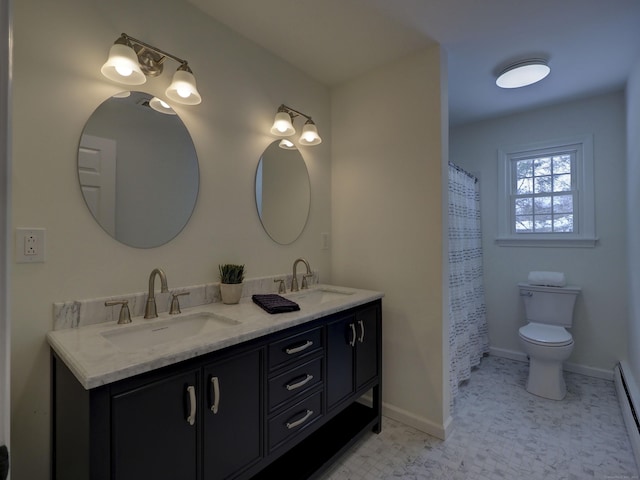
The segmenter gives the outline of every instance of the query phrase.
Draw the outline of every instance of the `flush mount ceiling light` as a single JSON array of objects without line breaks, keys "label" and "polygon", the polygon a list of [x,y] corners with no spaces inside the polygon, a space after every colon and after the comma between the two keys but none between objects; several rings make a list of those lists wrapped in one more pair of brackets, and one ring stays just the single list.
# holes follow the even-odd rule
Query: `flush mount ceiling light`
[{"label": "flush mount ceiling light", "polygon": [[303,113],[282,104],[278,109],[271,129],[271,133],[278,136],[289,136],[295,134],[296,131],[293,125],[294,117],[301,116],[307,119],[303,127],[302,133],[299,142],[302,145],[310,146],[320,144],[322,140],[318,133],[317,128],[311,117]]},{"label": "flush mount ceiling light", "polygon": [[503,88],[518,88],[533,84],[545,78],[550,73],[550,69],[547,63],[544,59],[530,59],[511,64],[502,70],[496,81],[497,86]]},{"label": "flush mount ceiling light", "polygon": [[173,55],[132,37],[122,33],[111,48],[107,60],[101,69],[102,75],[114,81],[129,85],[140,85],[145,83],[147,76],[154,77],[159,76],[163,70],[163,64],[167,57],[171,58],[180,64],[174,75],[171,83],[165,93],[170,100],[187,105],[196,105],[201,103],[201,96],[197,90],[195,78],[186,61]]}]

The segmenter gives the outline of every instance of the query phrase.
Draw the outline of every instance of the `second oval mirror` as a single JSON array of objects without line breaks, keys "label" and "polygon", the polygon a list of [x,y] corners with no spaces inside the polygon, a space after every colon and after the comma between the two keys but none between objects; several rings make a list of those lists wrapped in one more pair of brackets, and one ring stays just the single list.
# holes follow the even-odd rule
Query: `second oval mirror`
[{"label": "second oval mirror", "polygon": [[266,148],[259,161],[256,173],[255,186],[256,206],[263,226],[268,235],[276,242],[283,245],[292,243],[300,236],[307,222],[310,204],[310,182],[307,168],[301,153],[297,150],[279,148],[280,140],[273,142]]},{"label": "second oval mirror", "polygon": [[199,184],[199,171],[197,155],[191,138],[184,124],[177,115],[162,113],[155,109],[152,96],[142,92],[127,92],[108,99],[99,106],[88,120],[82,133],[78,155],[78,175],[81,189],[88,208],[104,230],[117,240],[132,247],[149,248],[163,245],[179,234],[189,220],[196,203]]}]

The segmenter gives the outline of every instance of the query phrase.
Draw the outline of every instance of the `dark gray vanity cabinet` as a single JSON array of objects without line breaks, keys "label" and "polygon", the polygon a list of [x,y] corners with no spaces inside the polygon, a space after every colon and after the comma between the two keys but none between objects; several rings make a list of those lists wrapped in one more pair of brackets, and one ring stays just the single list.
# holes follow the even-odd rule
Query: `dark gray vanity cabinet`
[{"label": "dark gray vanity cabinet", "polygon": [[327,325],[327,402],[330,409],[353,396],[378,378],[381,366],[380,361],[380,342],[381,319],[380,309],[375,305],[369,306],[340,316]]},{"label": "dark gray vanity cabinet", "polygon": [[203,423],[203,480],[219,480],[231,478],[262,458],[261,437],[262,433],[261,360],[262,351],[254,350],[238,356],[206,365],[203,369],[204,404],[201,415]]},{"label": "dark gray vanity cabinet", "polygon": [[380,432],[381,418],[381,300],[375,301],[198,357],[86,391],[54,351],[52,359],[53,480],[182,480],[313,479],[327,469],[336,457],[347,450],[362,435],[370,431]]},{"label": "dark gray vanity cabinet", "polygon": [[[121,480],[138,480],[142,478],[196,480],[198,434],[197,415],[197,394],[201,390],[200,371],[192,369],[186,372],[168,376],[162,379],[130,388],[116,389],[111,398],[112,477]],[[193,414],[193,424],[186,420]]]}]

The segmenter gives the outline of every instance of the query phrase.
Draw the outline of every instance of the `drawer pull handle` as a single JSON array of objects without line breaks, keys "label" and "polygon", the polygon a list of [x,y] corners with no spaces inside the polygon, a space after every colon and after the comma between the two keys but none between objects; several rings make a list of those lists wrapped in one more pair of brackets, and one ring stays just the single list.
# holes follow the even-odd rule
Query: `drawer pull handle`
[{"label": "drawer pull handle", "polygon": [[351,335],[351,340],[349,341],[349,345],[353,347],[355,345],[357,337],[356,328],[354,323],[350,323],[349,325],[351,329],[352,337]]},{"label": "drawer pull handle", "polygon": [[359,320],[358,323],[360,327],[361,331],[361,334],[358,340],[361,343],[363,343],[365,335],[365,329],[364,324],[362,320]]},{"label": "drawer pull handle", "polygon": [[302,424],[308,420],[314,413],[312,410],[307,409],[305,415],[300,419],[296,421],[291,423],[287,422],[286,425],[287,429],[292,429]]},{"label": "drawer pull handle", "polygon": [[308,340],[303,344],[296,347],[288,348],[285,349],[285,352],[290,355],[306,350],[308,348],[313,345],[313,341]]},{"label": "drawer pull handle", "polygon": [[212,376],[211,378],[212,396],[213,400],[210,408],[214,415],[218,413],[220,398],[220,394],[219,381],[217,376]]},{"label": "drawer pull handle", "polygon": [[195,424],[196,416],[196,401],[195,386],[187,386],[187,392],[189,396],[189,414],[187,418],[187,422],[192,426]]},{"label": "drawer pull handle", "polygon": [[313,379],[313,375],[309,374],[306,374],[305,378],[300,381],[296,383],[286,385],[286,389],[289,391],[294,390],[303,386]]}]

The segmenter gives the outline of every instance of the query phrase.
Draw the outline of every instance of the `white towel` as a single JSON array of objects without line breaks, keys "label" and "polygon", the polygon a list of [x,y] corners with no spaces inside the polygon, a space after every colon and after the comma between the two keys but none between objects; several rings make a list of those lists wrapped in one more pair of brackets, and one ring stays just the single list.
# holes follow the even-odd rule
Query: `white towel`
[{"label": "white towel", "polygon": [[529,272],[528,279],[528,283],[532,285],[537,285],[557,287],[562,287],[566,286],[566,282],[565,273],[561,272],[537,271]]}]

